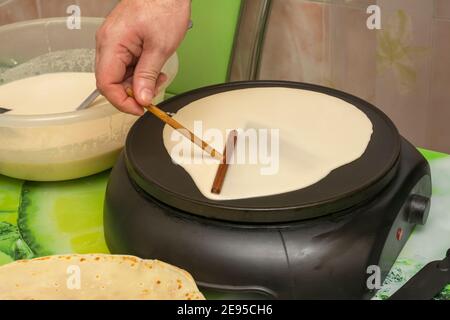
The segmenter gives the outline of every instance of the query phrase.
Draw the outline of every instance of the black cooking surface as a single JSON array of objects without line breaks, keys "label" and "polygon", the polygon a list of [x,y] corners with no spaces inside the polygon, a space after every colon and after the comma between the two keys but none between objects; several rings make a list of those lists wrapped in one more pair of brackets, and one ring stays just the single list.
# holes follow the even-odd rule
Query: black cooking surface
[{"label": "black cooking surface", "polygon": [[166,111],[174,113],[189,103],[204,97],[226,91],[257,87],[288,87],[316,91],[340,98],[352,104],[364,112],[373,124],[374,132],[367,149],[362,157],[351,163],[335,170],[319,182],[309,187],[291,192],[273,196],[236,200],[218,201],[207,199],[199,191],[189,175],[182,167],[174,165],[163,144],[162,133],[164,125],[160,120],[148,113],[139,119],[130,131],[125,148],[126,165],[130,176],[138,188],[149,195],[168,205],[186,212],[221,220],[259,223],[296,221],[325,215],[348,208],[371,198],[389,183],[396,172],[400,149],[400,137],[396,128],[386,115],[370,104],[358,98],[336,90],[315,85],[280,81],[254,81],[252,82],[236,82],[199,89],[180,95],[162,103],[160,107]]}]

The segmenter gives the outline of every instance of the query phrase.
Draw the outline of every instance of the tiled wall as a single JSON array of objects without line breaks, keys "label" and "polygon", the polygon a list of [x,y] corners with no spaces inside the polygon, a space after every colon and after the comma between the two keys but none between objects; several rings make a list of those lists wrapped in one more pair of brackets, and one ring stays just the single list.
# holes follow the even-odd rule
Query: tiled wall
[{"label": "tiled wall", "polygon": [[69,5],[75,4],[80,6],[82,16],[105,17],[120,0],[0,0],[0,25],[6,24],[19,21],[40,18],[67,16],[66,10]]},{"label": "tiled wall", "polygon": [[[333,87],[359,96],[375,104],[389,115],[397,125],[402,133],[416,145],[450,153],[450,0],[326,0],[318,1],[296,0],[273,0],[272,9],[267,31],[259,75],[263,79],[285,79],[315,83]],[[365,22],[369,16],[366,11],[369,4],[377,4],[381,7],[382,29],[377,31],[368,29]]]}]

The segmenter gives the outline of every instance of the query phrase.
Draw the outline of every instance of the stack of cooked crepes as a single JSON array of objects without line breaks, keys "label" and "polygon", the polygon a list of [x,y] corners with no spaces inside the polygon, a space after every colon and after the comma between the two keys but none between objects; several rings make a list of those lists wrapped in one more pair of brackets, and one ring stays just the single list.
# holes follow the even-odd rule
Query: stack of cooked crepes
[{"label": "stack of cooked crepes", "polygon": [[94,254],[90,255],[67,255],[53,256],[19,261],[0,267],[0,299],[66,300],[120,300],[124,299],[135,300],[203,300],[204,298],[190,274],[183,270],[165,263],[155,260],[144,260],[130,256]]}]

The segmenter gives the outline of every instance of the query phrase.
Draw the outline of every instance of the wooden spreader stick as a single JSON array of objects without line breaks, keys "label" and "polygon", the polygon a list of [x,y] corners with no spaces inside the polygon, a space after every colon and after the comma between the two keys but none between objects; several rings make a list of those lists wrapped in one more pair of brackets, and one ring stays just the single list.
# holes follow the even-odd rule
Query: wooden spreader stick
[{"label": "wooden spreader stick", "polygon": [[[165,112],[160,109],[156,106],[152,104],[148,106],[142,106],[147,110],[171,127],[176,130],[192,142],[200,147],[207,153],[212,157],[217,159],[223,161],[224,156],[212,147],[207,143],[195,135],[189,130],[174,119]],[[129,97],[135,97],[131,88],[127,88],[126,91]]]},{"label": "wooden spreader stick", "polygon": [[220,194],[222,189],[226,174],[228,170],[229,164],[234,153],[236,148],[238,134],[237,130],[232,130],[227,139],[225,147],[223,153],[223,159],[220,164],[217,171],[213,184],[211,191],[214,194]]}]

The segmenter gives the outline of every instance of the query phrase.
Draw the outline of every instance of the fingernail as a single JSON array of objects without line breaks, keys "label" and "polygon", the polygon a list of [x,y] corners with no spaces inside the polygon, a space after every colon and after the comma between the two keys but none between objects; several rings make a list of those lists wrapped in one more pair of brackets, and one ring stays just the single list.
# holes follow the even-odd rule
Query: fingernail
[{"label": "fingernail", "polygon": [[149,89],[145,88],[140,91],[140,99],[146,104],[150,104],[152,103],[153,95],[152,91]]}]

